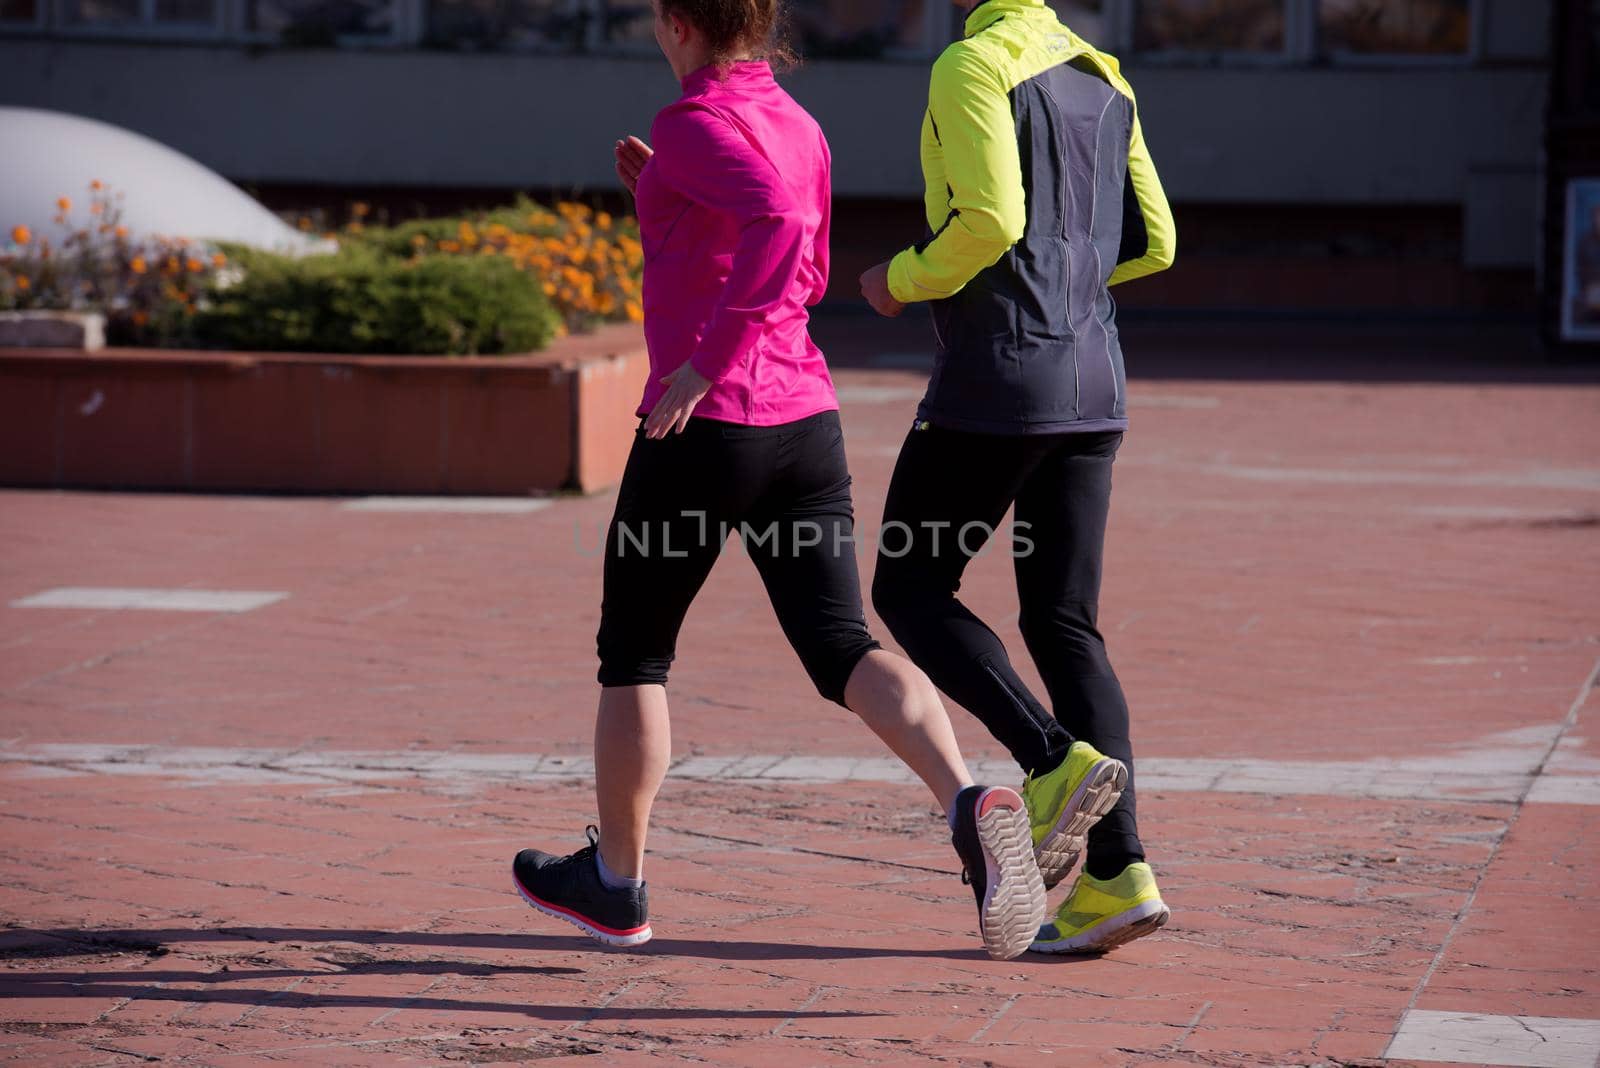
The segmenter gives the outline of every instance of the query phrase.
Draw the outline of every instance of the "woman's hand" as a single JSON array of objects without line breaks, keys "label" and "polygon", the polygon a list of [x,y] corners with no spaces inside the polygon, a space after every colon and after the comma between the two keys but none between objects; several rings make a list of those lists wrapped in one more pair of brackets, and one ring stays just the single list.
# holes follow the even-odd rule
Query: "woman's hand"
[{"label": "woman's hand", "polygon": [[690,363],[686,362],[675,371],[660,380],[670,388],[656,404],[647,417],[645,425],[646,437],[653,440],[664,438],[668,433],[683,433],[694,409],[713,384],[697,372]]},{"label": "woman's hand", "polygon": [[862,295],[879,315],[890,318],[897,317],[903,312],[905,305],[896,299],[890,291],[888,281],[890,263],[886,261],[871,268],[860,277],[860,283]]},{"label": "woman's hand", "polygon": [[644,142],[631,134],[626,140],[618,140],[615,145],[616,169],[619,177],[629,192],[634,195],[640,173],[653,155],[652,149]]}]

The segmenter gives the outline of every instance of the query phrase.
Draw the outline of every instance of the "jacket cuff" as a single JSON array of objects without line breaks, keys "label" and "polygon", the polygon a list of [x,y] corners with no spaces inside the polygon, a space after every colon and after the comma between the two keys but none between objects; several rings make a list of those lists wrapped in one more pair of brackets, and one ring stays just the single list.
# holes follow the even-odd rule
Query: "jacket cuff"
[{"label": "jacket cuff", "polygon": [[914,250],[908,249],[900,253],[891,260],[888,272],[888,287],[891,295],[903,305],[931,299],[933,294],[920,290],[911,279],[911,266],[915,254]]}]

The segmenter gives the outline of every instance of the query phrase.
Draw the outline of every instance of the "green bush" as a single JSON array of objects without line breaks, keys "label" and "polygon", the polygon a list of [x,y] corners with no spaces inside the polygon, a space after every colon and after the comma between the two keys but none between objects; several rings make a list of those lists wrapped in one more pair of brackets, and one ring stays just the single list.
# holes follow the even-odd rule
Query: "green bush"
[{"label": "green bush", "polygon": [[556,334],[560,321],[538,280],[503,258],[488,256],[399,259],[358,243],[332,254],[293,258],[236,247],[228,251],[237,271],[216,283],[194,318],[194,339],[199,344],[239,350],[296,351],[352,354],[481,355],[527,352],[545,347]]}]

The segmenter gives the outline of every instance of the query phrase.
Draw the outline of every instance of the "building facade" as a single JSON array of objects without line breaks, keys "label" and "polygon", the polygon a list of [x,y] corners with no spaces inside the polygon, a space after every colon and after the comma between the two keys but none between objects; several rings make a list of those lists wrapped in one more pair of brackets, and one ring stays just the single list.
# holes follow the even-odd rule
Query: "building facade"
[{"label": "building facade", "polygon": [[[1137,91],[1144,124],[1192,253],[1212,269],[1156,303],[1238,306],[1306,303],[1280,287],[1301,286],[1314,304],[1341,307],[1501,308],[1533,301],[1533,268],[1540,255],[1541,153],[1552,37],[1552,0],[1088,0],[1056,3],[1066,23],[1120,57]],[[0,0],[0,103],[64,110],[120,124],[164,141],[241,183],[283,187],[615,190],[609,146],[622,133],[641,133],[676,89],[651,40],[649,4],[640,0]],[[897,222],[921,195],[916,142],[930,59],[960,32],[952,5],[934,0],[795,0],[793,35],[807,58],[787,84],[824,125],[835,152],[837,196],[863,206],[888,204]],[[864,206],[858,213],[864,236],[884,213]],[[1270,261],[1292,265],[1288,273],[1249,267]]]}]

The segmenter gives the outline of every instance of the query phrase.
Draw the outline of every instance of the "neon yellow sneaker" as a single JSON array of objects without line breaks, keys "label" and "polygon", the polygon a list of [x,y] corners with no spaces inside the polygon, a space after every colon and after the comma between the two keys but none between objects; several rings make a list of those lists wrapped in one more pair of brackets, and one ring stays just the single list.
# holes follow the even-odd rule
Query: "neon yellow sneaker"
[{"label": "neon yellow sneaker", "polygon": [[1074,742],[1060,766],[1040,776],[1028,775],[1021,790],[1029,813],[1035,856],[1047,891],[1064,880],[1083,851],[1088,830],[1115,805],[1128,781],[1127,768],[1118,760],[1104,756],[1086,742]]},{"label": "neon yellow sneaker", "polygon": [[1130,865],[1113,880],[1101,881],[1082,871],[1053,921],[1043,925],[1030,950],[1049,954],[1079,954],[1102,953],[1158,930],[1168,922],[1171,912],[1161,899],[1150,865],[1141,862]]}]

